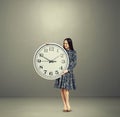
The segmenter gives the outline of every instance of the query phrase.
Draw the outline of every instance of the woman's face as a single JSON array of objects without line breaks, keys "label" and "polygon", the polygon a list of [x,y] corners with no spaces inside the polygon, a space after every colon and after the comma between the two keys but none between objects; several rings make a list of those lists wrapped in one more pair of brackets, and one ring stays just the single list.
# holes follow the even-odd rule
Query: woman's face
[{"label": "woman's face", "polygon": [[69,45],[67,41],[68,40],[64,40],[63,44],[65,49],[68,50],[69,50]]}]

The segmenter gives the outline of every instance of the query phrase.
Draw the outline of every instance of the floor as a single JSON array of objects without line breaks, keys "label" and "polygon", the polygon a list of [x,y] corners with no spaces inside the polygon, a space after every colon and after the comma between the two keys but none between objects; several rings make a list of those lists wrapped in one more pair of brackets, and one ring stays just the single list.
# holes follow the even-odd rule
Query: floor
[{"label": "floor", "polygon": [[62,112],[63,107],[62,102],[60,97],[21,97],[1,97],[0,100],[0,117],[57,117],[55,116],[60,117],[120,117],[120,97],[71,97],[70,100],[72,108],[72,112]]}]

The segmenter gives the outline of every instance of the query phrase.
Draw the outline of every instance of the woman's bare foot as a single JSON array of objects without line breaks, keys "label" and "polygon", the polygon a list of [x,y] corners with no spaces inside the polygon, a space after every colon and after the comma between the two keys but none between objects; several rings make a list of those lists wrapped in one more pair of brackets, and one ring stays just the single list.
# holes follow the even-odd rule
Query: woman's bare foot
[{"label": "woman's bare foot", "polygon": [[70,106],[67,107],[67,112],[68,112],[72,111]]},{"label": "woman's bare foot", "polygon": [[63,112],[67,112],[67,106],[64,106]]}]

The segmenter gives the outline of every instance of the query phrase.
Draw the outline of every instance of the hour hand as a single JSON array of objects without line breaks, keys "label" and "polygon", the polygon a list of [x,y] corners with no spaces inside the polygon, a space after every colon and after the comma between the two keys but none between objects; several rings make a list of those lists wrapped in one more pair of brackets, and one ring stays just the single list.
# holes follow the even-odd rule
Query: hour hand
[{"label": "hour hand", "polygon": [[53,63],[57,61],[51,60],[50,59],[49,63]]}]

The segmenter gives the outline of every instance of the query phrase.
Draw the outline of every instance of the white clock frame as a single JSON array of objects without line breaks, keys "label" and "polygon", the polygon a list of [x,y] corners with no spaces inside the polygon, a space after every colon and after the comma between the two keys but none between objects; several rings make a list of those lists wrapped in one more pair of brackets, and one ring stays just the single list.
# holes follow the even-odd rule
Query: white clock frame
[{"label": "white clock frame", "polygon": [[[33,58],[33,64],[34,68],[38,75],[45,79],[50,80],[54,80],[60,77],[61,77],[62,73],[63,75],[64,70],[67,70],[69,63],[69,59],[68,55],[66,51],[63,47],[56,43],[46,43],[48,44],[43,44],[40,46],[38,48],[35,52]],[[50,50],[50,47],[55,47],[55,52]],[[46,74],[45,71],[46,68],[46,70],[46,73],[47,71],[48,69],[51,70],[50,72],[49,70]],[[59,61],[58,62],[54,60],[58,60],[59,58]],[[52,70],[53,69],[54,70],[56,69],[56,71],[53,71]],[[45,54],[47,55],[44,56],[44,55]],[[45,68],[45,69],[44,70],[43,67]],[[45,51],[46,48],[46,53]],[[42,52],[41,54],[40,52],[41,52]],[[53,54],[55,53],[55,55]],[[54,68],[55,66],[56,68]],[[43,53],[44,52],[44,53],[43,55]],[[49,57],[51,58],[48,58]]]}]

